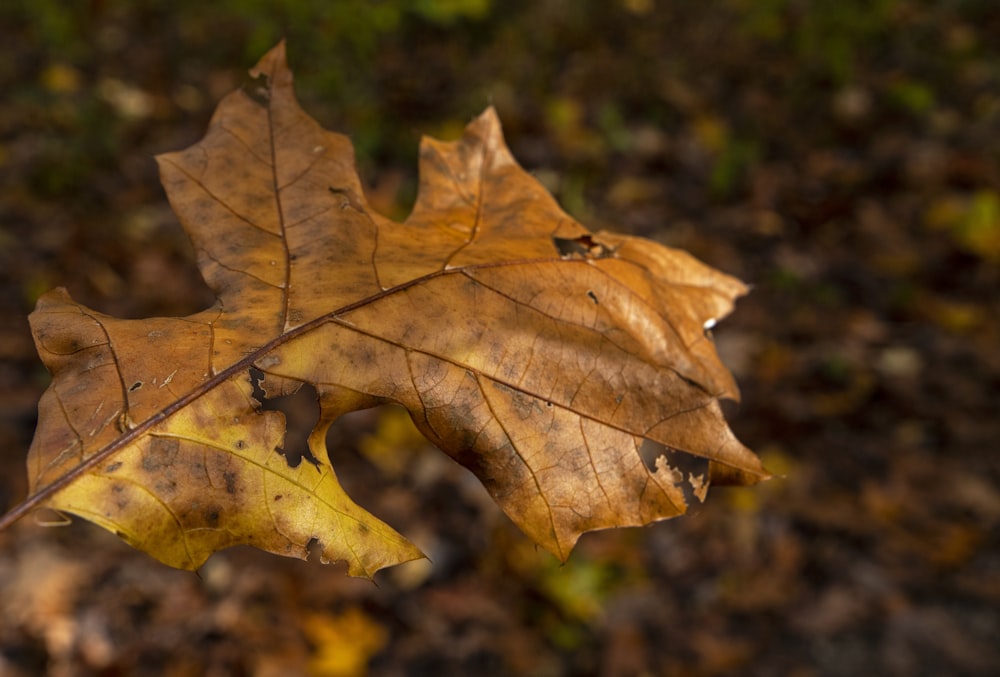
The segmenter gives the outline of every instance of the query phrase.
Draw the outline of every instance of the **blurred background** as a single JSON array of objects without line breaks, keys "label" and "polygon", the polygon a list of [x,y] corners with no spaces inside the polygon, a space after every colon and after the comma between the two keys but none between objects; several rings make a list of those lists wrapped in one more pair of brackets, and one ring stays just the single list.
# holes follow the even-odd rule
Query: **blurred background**
[{"label": "blurred background", "polygon": [[353,498],[416,542],[433,560],[379,573],[375,584],[345,577],[343,566],[288,560],[241,548],[217,554],[196,574],[172,571],[85,522],[50,529],[30,517],[0,535],[0,675],[718,675],[1000,675],[1000,301],[1000,6],[993,0],[608,0],[287,1],[16,0],[0,5],[0,506],[12,507],[26,492],[24,463],[47,374],[35,355],[26,319],[39,294],[60,284],[92,308],[125,317],[190,314],[212,302],[159,185],[153,155],[198,141],[219,98],[246,81],[246,69],[284,37],[302,105],[325,126],[352,136],[369,198],[387,216],[404,218],[416,194],[416,151],[421,134],[450,139],[489,104],[498,109],[512,153],[585,225],[642,235],[686,250],[755,287],[715,332],[719,350],[742,384],[743,402],[728,409],[733,430],[783,478],[750,489],[714,490],[699,513],[653,526],[585,535],[566,566],[536,548],[507,521],[469,474],[426,445],[397,410],[365,412],[342,420],[329,440],[334,464]]}]

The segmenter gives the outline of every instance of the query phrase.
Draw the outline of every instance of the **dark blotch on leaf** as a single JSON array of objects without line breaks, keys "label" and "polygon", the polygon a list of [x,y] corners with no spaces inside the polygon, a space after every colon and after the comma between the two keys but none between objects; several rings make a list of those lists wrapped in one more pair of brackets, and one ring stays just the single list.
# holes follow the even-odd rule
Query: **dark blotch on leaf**
[{"label": "dark blotch on leaf", "polygon": [[164,471],[167,468],[172,465],[179,449],[179,441],[175,439],[161,438],[154,437],[151,441],[149,447],[142,460],[142,467],[144,471],[152,473]]}]

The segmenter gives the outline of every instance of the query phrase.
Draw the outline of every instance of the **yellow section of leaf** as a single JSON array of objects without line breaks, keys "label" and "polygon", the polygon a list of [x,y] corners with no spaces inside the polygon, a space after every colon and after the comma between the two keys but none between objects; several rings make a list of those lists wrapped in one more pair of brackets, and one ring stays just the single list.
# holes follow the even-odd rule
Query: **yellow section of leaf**
[{"label": "yellow section of leaf", "polygon": [[[311,540],[318,540],[323,561],[346,560],[350,575],[369,577],[380,568],[421,557],[421,552],[386,525],[356,505],[342,490],[331,467],[303,462],[293,469],[277,451],[283,436],[283,415],[253,410],[249,379],[233,379],[206,393],[195,403],[153,427],[150,432],[98,470],[84,476],[53,498],[51,507],[77,514],[118,533],[124,540],[174,567],[196,569],[214,552],[237,544],[247,544],[279,554],[306,559]],[[325,455],[322,446],[328,426],[320,426],[308,440],[314,456]]]},{"label": "yellow section of leaf", "polygon": [[931,204],[925,215],[925,220],[930,228],[947,230],[957,244],[965,250],[993,263],[1000,262],[1000,194],[990,190],[980,190],[970,196],[966,195],[950,195]]}]

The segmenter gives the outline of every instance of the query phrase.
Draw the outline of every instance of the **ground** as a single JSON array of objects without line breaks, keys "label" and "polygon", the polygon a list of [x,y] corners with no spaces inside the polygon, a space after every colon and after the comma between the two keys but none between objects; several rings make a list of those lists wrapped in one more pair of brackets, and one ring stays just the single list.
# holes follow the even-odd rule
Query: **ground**
[{"label": "ground", "polygon": [[88,306],[123,317],[188,314],[212,302],[194,267],[192,252],[159,187],[153,155],[189,145],[201,137],[213,107],[268,47],[286,36],[303,106],[326,126],[353,136],[371,201],[390,216],[405,216],[415,193],[418,136],[451,137],[490,103],[498,109],[512,151],[584,225],[644,235],[684,249],[755,287],[715,332],[721,355],[739,379],[743,402],[728,409],[733,429],[781,478],[747,490],[714,489],[699,513],[644,528],[588,534],[563,566],[515,530],[470,475],[419,441],[392,411],[354,415],[335,430],[333,459],[352,497],[415,541],[432,559],[379,574],[375,583],[345,577],[342,566],[287,560],[243,548],[222,552],[195,574],[170,570],[85,522],[50,529],[56,515],[37,515],[0,534],[0,674],[641,675],[996,674],[1000,669],[1000,423],[995,404],[1000,389],[1000,45],[1000,11],[990,1],[689,1],[334,3],[320,11],[291,1],[276,9],[229,2],[34,2],[7,3],[0,11],[0,86],[0,510],[13,506],[26,492],[24,461],[47,376],[35,354],[26,318],[40,292],[61,285]]}]

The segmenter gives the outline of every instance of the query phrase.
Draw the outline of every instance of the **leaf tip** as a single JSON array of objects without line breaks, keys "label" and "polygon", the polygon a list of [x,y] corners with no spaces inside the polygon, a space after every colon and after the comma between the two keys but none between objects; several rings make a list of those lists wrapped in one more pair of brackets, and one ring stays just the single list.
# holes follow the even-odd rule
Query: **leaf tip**
[{"label": "leaf tip", "polygon": [[[279,99],[285,99],[290,92],[293,76],[287,62],[286,43],[283,39],[260,58],[256,65],[249,70],[251,80],[243,85],[242,92],[253,101],[265,109],[272,106],[272,96],[277,89]],[[286,92],[286,96],[281,95],[282,91]]]},{"label": "leaf tip", "polygon": [[269,76],[277,70],[288,68],[287,61],[286,40],[282,39],[262,56],[254,67],[249,70],[251,77]]},{"label": "leaf tip", "polygon": [[480,114],[469,123],[466,128],[466,136],[470,135],[479,137],[489,144],[493,144],[505,148],[506,146],[503,135],[502,126],[499,115],[494,106],[490,105]]},{"label": "leaf tip", "polygon": [[[394,553],[393,557],[389,560],[374,563],[368,566],[357,560],[348,561],[348,576],[366,579],[375,583],[375,576],[379,571],[414,561],[423,560],[430,561],[425,553],[408,543],[409,547],[405,553]],[[324,558],[323,564],[333,561]]]},{"label": "leaf tip", "polygon": [[491,103],[480,115],[476,117],[474,121],[482,121],[483,124],[493,126],[500,127],[501,125],[498,112],[494,106]]},{"label": "leaf tip", "polygon": [[[711,484],[715,486],[751,486],[777,477],[760,464],[759,460],[752,469],[739,468],[715,461],[710,462],[710,472]],[[754,454],[753,458],[758,459]]]}]

